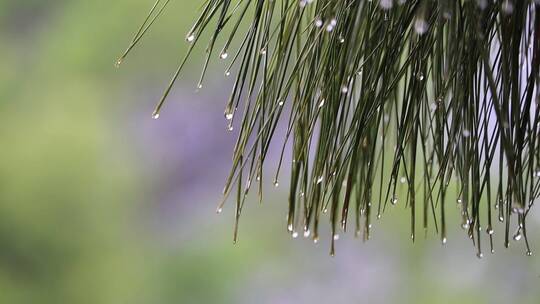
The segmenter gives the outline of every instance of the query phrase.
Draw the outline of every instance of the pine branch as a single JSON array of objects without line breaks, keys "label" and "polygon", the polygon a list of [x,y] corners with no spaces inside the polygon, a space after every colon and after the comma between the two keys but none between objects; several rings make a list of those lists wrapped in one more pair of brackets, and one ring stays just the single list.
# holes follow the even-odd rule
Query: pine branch
[{"label": "pine branch", "polygon": [[[540,191],[539,95],[540,35],[540,2],[509,0],[495,1],[413,0],[206,0],[196,21],[186,37],[190,47],[154,112],[154,118],[158,118],[165,101],[203,33],[210,33],[205,62],[198,86],[202,86],[211,59],[231,60],[225,76],[231,76],[231,68],[236,67],[235,81],[224,113],[230,128],[238,126],[239,134],[234,151],[232,169],[225,186],[223,202],[218,206],[218,213],[232,194],[236,203],[234,240],[237,241],[238,223],[247,196],[255,185],[262,201],[263,166],[278,125],[287,129],[274,183],[277,187],[286,146],[290,144],[292,156],[287,228],[295,238],[300,230],[317,243],[320,223],[328,216],[332,234],[331,255],[340,230],[347,230],[352,219],[356,235],[369,239],[373,219],[381,217],[387,209],[400,204],[410,210],[411,238],[415,241],[418,225],[427,232],[430,219],[443,244],[447,241],[446,210],[456,203],[461,211],[461,225],[476,247],[478,257],[482,257],[483,226],[493,253],[493,216],[505,225],[504,245],[508,247],[511,238],[525,241],[527,255],[531,255],[525,221]],[[120,64],[145,35],[170,1],[157,0],[118,64]],[[229,55],[234,37],[241,40],[233,56]],[[221,36],[227,41],[222,49],[216,45]],[[403,186],[406,193],[398,193]]]}]

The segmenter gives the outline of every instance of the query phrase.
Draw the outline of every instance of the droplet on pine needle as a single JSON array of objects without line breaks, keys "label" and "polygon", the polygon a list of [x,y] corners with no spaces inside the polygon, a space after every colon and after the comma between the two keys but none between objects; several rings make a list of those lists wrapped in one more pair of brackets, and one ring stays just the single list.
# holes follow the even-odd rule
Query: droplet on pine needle
[{"label": "droplet on pine needle", "polygon": [[388,10],[392,8],[393,6],[393,0],[380,0],[379,5],[383,10]]},{"label": "droplet on pine needle", "polygon": [[470,136],[471,134],[469,130],[468,129],[464,129],[462,133],[465,138],[471,137]]},{"label": "droplet on pine needle", "polygon": [[153,113],[152,118],[156,120],[160,118],[160,114],[158,113]]},{"label": "droplet on pine needle", "polygon": [[504,217],[503,216],[499,216],[499,222],[504,222]]},{"label": "droplet on pine needle", "polygon": [[333,240],[339,240],[340,237],[339,234],[335,234],[334,236],[333,234]]},{"label": "droplet on pine needle", "polygon": [[119,58],[115,63],[115,67],[117,68],[121,68],[120,67],[123,62],[123,58]]},{"label": "droplet on pine needle", "polygon": [[303,234],[304,238],[308,238],[310,235],[310,230],[308,229],[306,230],[305,230]]},{"label": "droplet on pine needle", "polygon": [[482,252],[478,252],[477,255],[477,256],[479,259],[483,258],[483,253]]},{"label": "droplet on pine needle", "polygon": [[319,104],[318,107],[321,108],[323,107],[325,103],[325,99],[322,99]]},{"label": "droplet on pine needle", "polygon": [[223,59],[223,60],[228,58],[228,53],[227,52],[223,52],[220,54],[220,58]]},{"label": "droplet on pine needle", "polygon": [[273,183],[275,188],[279,187],[279,183],[276,179],[276,181],[273,182],[275,183]]},{"label": "droplet on pine needle", "polygon": [[422,18],[416,18],[416,19],[414,23],[414,29],[417,34],[422,35],[426,33],[429,27],[429,26],[426,20]]},{"label": "droplet on pine needle", "polygon": [[284,104],[284,100],[283,102],[282,100],[278,102],[279,107],[280,106],[283,106]]},{"label": "droplet on pine needle", "polygon": [[233,112],[226,112],[225,114],[225,118],[228,120],[232,120],[234,116]]},{"label": "droplet on pine needle", "polygon": [[297,238],[298,236],[298,232],[294,231],[292,234],[293,239],[294,238]]},{"label": "droplet on pine needle", "polygon": [[398,201],[397,197],[394,196],[391,200],[391,204],[394,205],[395,205],[399,202]]},{"label": "droplet on pine needle", "polygon": [[518,229],[514,235],[513,236],[514,241],[518,241],[521,240],[522,236],[521,229]]},{"label": "droplet on pine needle", "polygon": [[347,94],[349,90],[347,86],[345,85],[344,84],[341,88],[341,92],[344,94]]},{"label": "droplet on pine needle", "polygon": [[216,210],[216,212],[217,214],[221,214],[223,210],[222,207],[218,207]]},{"label": "droplet on pine needle", "polygon": [[320,18],[316,18],[314,22],[314,25],[319,28],[322,27],[323,23],[323,22]]},{"label": "droplet on pine needle", "polygon": [[442,244],[445,245],[446,245],[447,241],[447,239],[448,238],[444,237],[442,239]]},{"label": "droplet on pine needle", "polygon": [[486,233],[489,235],[493,235],[494,231],[492,227],[490,226],[489,225],[486,229]]},{"label": "droplet on pine needle", "polygon": [[526,252],[527,257],[528,256],[532,256],[532,252],[530,250]]},{"label": "droplet on pine needle", "polygon": [[486,9],[488,4],[487,0],[476,0],[477,5],[479,9],[484,10]]},{"label": "droplet on pine needle", "polygon": [[290,232],[294,231],[293,230],[293,226],[294,225],[290,224],[287,226],[287,230]]},{"label": "droplet on pine needle", "polygon": [[403,184],[407,181],[406,177],[401,177],[400,179],[400,183]]},{"label": "droplet on pine needle", "polygon": [[504,13],[508,15],[513,13],[514,9],[514,5],[512,1],[508,0],[506,0],[501,4],[501,8],[503,12]]},{"label": "droplet on pine needle", "polygon": [[195,40],[195,35],[192,33],[188,34],[186,37],[186,41],[191,43],[192,42]]}]

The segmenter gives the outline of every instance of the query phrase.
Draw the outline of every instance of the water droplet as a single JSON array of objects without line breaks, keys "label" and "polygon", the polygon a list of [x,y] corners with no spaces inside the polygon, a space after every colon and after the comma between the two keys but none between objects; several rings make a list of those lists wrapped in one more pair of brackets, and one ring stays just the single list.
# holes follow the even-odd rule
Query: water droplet
[{"label": "water droplet", "polygon": [[119,68],[121,65],[123,61],[123,58],[120,58],[116,61],[115,66],[117,68]]},{"label": "water droplet", "polygon": [[382,9],[386,10],[391,9],[393,5],[393,1],[391,0],[380,0],[379,4]]},{"label": "water droplet", "polygon": [[499,220],[500,222],[504,222],[504,217],[503,216],[499,216]]},{"label": "water droplet", "polygon": [[321,108],[323,107],[325,103],[325,99],[322,99],[319,104],[318,107]]},{"label": "water droplet", "polygon": [[466,218],[462,224],[462,228],[465,229],[469,229],[470,225],[470,223],[468,219],[467,220]]},{"label": "water droplet", "polygon": [[159,113],[154,113],[152,116],[152,118],[156,120],[159,119],[160,115]]},{"label": "water droplet", "polygon": [[232,132],[234,130],[234,126],[233,125],[229,125],[227,128],[228,131]]},{"label": "water droplet", "polygon": [[349,90],[347,86],[345,85],[344,84],[341,88],[341,92],[344,94],[347,94]]},{"label": "water droplet", "polygon": [[305,230],[303,236],[306,238],[310,236],[310,230],[308,229],[309,230]]},{"label": "water droplet", "polygon": [[319,240],[319,238],[318,237],[314,237],[313,240],[314,243],[317,244]]},{"label": "water droplet", "polygon": [[342,43],[346,42],[345,41],[345,40],[341,35],[339,38],[339,42]]},{"label": "water droplet", "polygon": [[425,19],[419,18],[417,18],[415,21],[414,26],[415,32],[420,35],[422,35],[426,33],[428,29],[429,26]]},{"label": "water droplet", "polygon": [[447,238],[445,237],[442,238],[442,243],[443,245],[447,243]]},{"label": "water droplet", "polygon": [[377,219],[380,219],[381,218],[381,214],[377,214]]},{"label": "water droplet", "polygon": [[225,76],[230,76],[231,72],[230,74],[230,71],[226,71],[225,74]]},{"label": "water droplet", "polygon": [[526,252],[527,257],[528,256],[532,256],[532,252],[530,250]]},{"label": "water droplet", "polygon": [[266,53],[266,48],[262,48],[259,52],[261,55],[265,55]]},{"label": "water droplet", "polygon": [[227,59],[228,55],[228,53],[224,52],[222,54],[221,52],[220,58],[223,59]]},{"label": "water droplet", "polygon": [[327,207],[326,209],[325,207],[323,210],[323,214],[324,212],[326,214],[328,211]]},{"label": "water droplet", "polygon": [[339,240],[340,237],[339,234],[335,234],[333,237],[333,240]]},{"label": "water droplet", "polygon": [[321,182],[325,179],[323,178],[325,177],[321,176],[317,179],[316,184],[318,184],[323,183]]},{"label": "water droplet", "polygon": [[292,233],[292,237],[295,238],[299,237],[298,236],[298,231],[297,233],[296,231]]},{"label": "water droplet", "polygon": [[290,223],[287,227],[288,231],[291,232],[293,231],[293,225],[291,224]]},{"label": "water droplet", "polygon": [[458,204],[461,204],[462,203],[462,199],[460,198],[458,198],[457,201]]},{"label": "water droplet", "polygon": [[279,106],[283,106],[284,105],[284,101],[279,101],[278,104]]},{"label": "water droplet", "polygon": [[477,256],[479,259],[483,258],[483,253],[482,252],[478,252],[477,255]]},{"label": "water droplet", "polygon": [[488,226],[486,230],[486,233],[489,235],[493,235],[494,231],[491,226]]},{"label": "water droplet", "polygon": [[316,20],[315,18],[314,25],[319,28],[323,25],[323,21],[319,18],[317,18]]},{"label": "water droplet", "polygon": [[274,181],[274,187],[277,187],[275,188],[279,187],[279,183],[276,179],[276,181]]},{"label": "water droplet", "polygon": [[187,34],[189,35],[186,37],[186,39],[188,42],[193,42],[195,40],[195,36],[192,32],[191,34]]},{"label": "water droplet", "polygon": [[462,133],[465,138],[468,138],[471,134],[469,130],[468,129],[464,129]]},{"label": "water droplet", "polygon": [[394,205],[396,205],[398,201],[397,197],[393,197],[391,200],[391,204]]},{"label": "water droplet", "polygon": [[404,184],[407,180],[406,177],[401,177],[400,179],[400,183]]},{"label": "water droplet", "polygon": [[232,120],[234,116],[235,115],[231,112],[225,114],[225,118],[228,120]]},{"label": "water droplet", "polygon": [[514,4],[509,0],[505,0],[502,4],[501,9],[502,7],[502,10],[505,14],[509,14],[513,13],[514,9]]},{"label": "water droplet", "polygon": [[417,74],[417,78],[419,81],[423,81],[424,79],[424,74],[420,72],[420,73]]},{"label": "water droplet", "polygon": [[217,214],[221,214],[223,210],[221,207],[218,207],[218,209],[216,211]]},{"label": "water droplet", "polygon": [[516,242],[517,241],[521,240],[522,236],[521,231],[519,228],[518,231],[514,234],[513,238]]}]

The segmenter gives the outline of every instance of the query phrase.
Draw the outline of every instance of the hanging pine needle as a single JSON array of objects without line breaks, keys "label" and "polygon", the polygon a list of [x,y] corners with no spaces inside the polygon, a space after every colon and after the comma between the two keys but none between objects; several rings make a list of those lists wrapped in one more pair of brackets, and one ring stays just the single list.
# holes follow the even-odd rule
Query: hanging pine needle
[{"label": "hanging pine needle", "polygon": [[[426,232],[431,221],[443,244],[447,241],[446,212],[449,204],[460,208],[460,223],[481,256],[486,236],[493,253],[493,227],[498,220],[504,225],[504,244],[507,248],[511,239],[524,241],[527,255],[531,255],[527,232],[526,219],[540,191],[540,90],[540,1],[371,0],[206,0],[199,17],[186,35],[189,48],[153,114],[157,118],[184,65],[204,33],[209,33],[205,64],[198,85],[202,86],[211,58],[230,60],[226,75],[235,67],[235,81],[224,112],[230,128],[237,124],[239,132],[233,155],[232,170],[226,182],[223,201],[218,208],[219,213],[232,193],[236,202],[234,240],[238,234],[238,222],[249,192],[255,186],[262,201],[263,166],[278,125],[287,129],[274,183],[277,187],[286,146],[292,150],[288,206],[287,229],[295,238],[301,230],[305,236],[318,241],[321,220],[329,220],[332,234],[331,255],[340,230],[352,229],[365,240],[369,239],[373,219],[381,217],[388,208],[401,203],[410,213],[410,236],[415,241],[418,225]],[[157,19],[169,2],[157,0],[118,64],[122,62]]]}]

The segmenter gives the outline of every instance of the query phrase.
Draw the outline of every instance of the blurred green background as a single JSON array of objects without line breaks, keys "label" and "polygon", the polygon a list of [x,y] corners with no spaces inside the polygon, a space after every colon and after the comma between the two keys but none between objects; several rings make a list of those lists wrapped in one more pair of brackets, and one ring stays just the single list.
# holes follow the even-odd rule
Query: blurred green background
[{"label": "blurred green background", "polygon": [[[268,186],[266,202],[260,207],[253,198],[242,217],[239,244],[232,245],[233,208],[229,205],[220,217],[214,213],[229,166],[234,136],[227,132],[222,112],[231,80],[223,80],[224,63],[214,63],[203,91],[194,92],[202,56],[196,56],[188,65],[158,121],[150,119],[153,106],[186,49],[185,34],[196,15],[200,0],[174,0],[165,14],[118,71],[113,65],[154,0],[0,0],[0,303],[359,303],[540,303],[540,262],[536,254],[527,259],[523,242],[513,242],[509,250],[502,249],[502,238],[496,238],[496,253],[479,260],[465,234],[452,225],[448,245],[443,249],[433,231],[413,245],[409,242],[408,219],[398,206],[374,225],[373,239],[365,244],[347,234],[338,241],[337,257],[328,256],[328,236],[316,245],[304,238],[293,240],[285,231],[286,193]],[[539,216],[537,211],[528,225],[534,250],[540,243]]]}]

